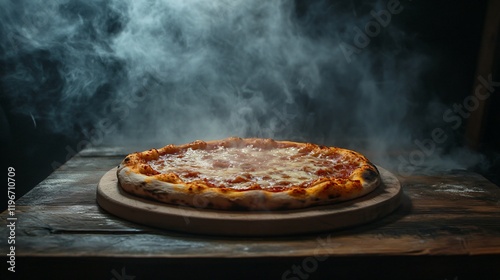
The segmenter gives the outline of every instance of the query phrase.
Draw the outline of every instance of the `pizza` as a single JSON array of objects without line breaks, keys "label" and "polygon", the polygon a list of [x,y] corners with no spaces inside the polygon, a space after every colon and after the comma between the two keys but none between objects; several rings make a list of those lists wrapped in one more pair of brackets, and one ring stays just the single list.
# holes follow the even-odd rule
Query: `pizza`
[{"label": "pizza", "polygon": [[381,182],[377,168],[358,152],[336,147],[330,147],[307,143],[257,138],[242,138],[232,137],[226,139],[210,141],[197,141],[181,145],[168,145],[159,149],[152,149],[127,155],[117,168],[117,175],[120,188],[127,193],[144,198],[152,199],[167,204],[211,209],[232,210],[274,210],[295,209],[335,203],[360,197],[374,190]]}]

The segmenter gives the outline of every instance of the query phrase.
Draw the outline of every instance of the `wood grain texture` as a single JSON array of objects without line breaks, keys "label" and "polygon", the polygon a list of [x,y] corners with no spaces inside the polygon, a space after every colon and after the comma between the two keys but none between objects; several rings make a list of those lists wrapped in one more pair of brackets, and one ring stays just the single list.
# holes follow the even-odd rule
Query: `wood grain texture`
[{"label": "wood grain texture", "polygon": [[[486,81],[490,75],[494,75],[499,66],[494,64],[499,55],[498,43],[500,35],[500,2],[496,0],[489,0],[486,11],[482,37],[480,44],[476,73],[473,89],[470,97],[475,98],[478,96],[488,96],[491,94],[496,94],[494,90],[492,91],[478,79],[480,77]],[[482,141],[486,126],[486,120],[488,115],[488,111],[491,98],[482,99],[477,99],[478,104],[476,109],[470,111],[470,115],[467,119],[467,123],[465,135],[469,145],[474,149],[478,149]]]},{"label": "wood grain texture", "polygon": [[[172,264],[186,261],[201,265],[208,262],[220,268],[240,258],[240,269],[249,269],[245,263],[262,263],[262,269],[275,270],[271,264],[275,263],[281,272],[275,275],[279,280],[282,272],[312,256],[327,256],[329,260],[318,263],[318,275],[337,275],[334,273],[364,273],[355,267],[356,260],[371,262],[381,274],[388,271],[395,275],[406,275],[405,279],[411,279],[409,272],[398,272],[398,269],[413,267],[415,274],[428,279],[455,279],[464,279],[478,271],[487,271],[492,278],[500,275],[500,267],[491,265],[500,261],[500,189],[476,173],[460,170],[416,172],[408,177],[399,177],[403,190],[401,206],[388,216],[364,225],[318,234],[308,234],[284,237],[231,237],[188,234],[141,225],[118,218],[102,210],[96,203],[96,188],[100,178],[119,163],[122,157],[111,154],[107,156],[84,156],[78,155],[62,166],[30,192],[16,202],[16,254],[19,258],[19,263],[25,263],[48,269],[52,267],[52,272],[69,273],[61,263],[76,263],[66,266],[68,270],[78,267],[77,263],[86,262],[106,267],[106,275],[91,279],[111,279],[110,268],[121,269],[123,261],[132,271],[138,262],[152,269],[164,270],[162,264],[169,263],[170,275],[181,275],[186,266]],[[411,264],[433,268],[427,274]],[[7,223],[8,212],[4,212],[0,215],[3,225]],[[8,248],[7,242],[0,242],[0,250],[5,253]],[[0,236],[8,236],[8,230],[4,225],[0,230]],[[85,277],[93,274],[90,268]]]}]

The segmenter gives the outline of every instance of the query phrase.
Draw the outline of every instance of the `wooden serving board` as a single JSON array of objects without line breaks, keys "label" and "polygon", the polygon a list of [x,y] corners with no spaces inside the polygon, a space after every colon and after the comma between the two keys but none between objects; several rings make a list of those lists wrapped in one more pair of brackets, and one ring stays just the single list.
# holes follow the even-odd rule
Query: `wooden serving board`
[{"label": "wooden serving board", "polygon": [[118,184],[116,173],[116,168],[111,169],[101,179],[97,188],[97,202],[105,210],[121,218],[138,223],[165,229],[192,233],[216,235],[249,236],[291,235],[335,230],[362,224],[384,217],[396,209],[400,205],[402,192],[401,185],[397,178],[390,172],[378,166],[383,183],[374,191],[360,198],[332,205],[312,207],[296,210],[270,211],[226,211],[170,205],[136,197],[122,191]]}]

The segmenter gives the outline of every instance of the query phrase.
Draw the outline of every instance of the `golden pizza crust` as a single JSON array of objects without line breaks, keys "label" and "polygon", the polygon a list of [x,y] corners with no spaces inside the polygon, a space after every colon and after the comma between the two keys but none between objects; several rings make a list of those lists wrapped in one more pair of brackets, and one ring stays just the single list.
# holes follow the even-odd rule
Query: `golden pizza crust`
[{"label": "golden pizza crust", "polygon": [[[129,155],[123,160],[118,168],[117,175],[121,188],[131,194],[170,204],[203,208],[230,210],[272,210],[304,208],[312,206],[330,204],[360,197],[374,190],[381,183],[378,169],[359,153],[341,148],[319,146],[314,144],[285,141],[275,141],[271,139],[249,138],[228,138],[222,140],[203,142],[205,141],[197,141],[179,146],[169,145],[159,149],[154,149]],[[264,189],[235,190],[228,187],[214,187],[202,181],[190,182],[184,182],[176,173],[160,173],[149,165],[148,161],[157,160],[162,155],[178,153],[190,149],[212,149],[216,147],[244,147],[249,145],[265,149],[276,149],[288,147],[296,147],[304,153],[339,153],[347,155],[352,159],[356,159],[359,166],[346,178],[320,177],[306,186],[294,185],[280,191],[271,191]]]}]

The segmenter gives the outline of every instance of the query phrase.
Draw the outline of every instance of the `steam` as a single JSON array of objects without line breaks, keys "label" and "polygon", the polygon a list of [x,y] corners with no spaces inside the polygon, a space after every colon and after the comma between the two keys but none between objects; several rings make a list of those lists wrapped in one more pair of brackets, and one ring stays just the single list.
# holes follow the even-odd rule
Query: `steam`
[{"label": "steam", "polygon": [[133,2],[128,11],[130,19],[124,31],[114,40],[113,45],[117,55],[127,61],[130,66],[129,78],[133,81],[140,80],[147,72],[170,85],[163,93],[151,93],[157,96],[145,101],[145,107],[155,113],[143,115],[149,120],[143,119],[157,127],[165,126],[167,120],[167,127],[159,130],[161,138],[181,137],[180,141],[197,138],[219,138],[231,135],[276,137],[288,130],[293,122],[300,119],[302,105],[297,98],[301,96],[315,97],[322,82],[318,66],[328,60],[330,52],[323,46],[305,38],[292,20],[293,8],[292,2],[268,1],[217,1],[208,3],[204,1],[192,1],[188,3],[171,1],[167,2],[152,2],[152,7],[140,2]]},{"label": "steam", "polygon": [[[426,56],[408,48],[412,40],[392,21],[365,47],[347,59],[341,44],[352,44],[355,27],[362,27],[373,18],[369,11],[385,9],[387,1],[378,1],[377,5],[330,4],[325,1],[314,1],[300,6],[292,1],[196,0],[33,1],[3,1],[1,15],[2,59],[7,64],[7,73],[2,82],[16,111],[50,123],[54,132],[67,134],[81,132],[92,140],[99,136],[98,144],[133,145],[146,142],[157,145],[188,142],[198,139],[217,139],[229,136],[260,137],[316,142],[327,145],[338,145],[363,151],[371,151],[372,161],[393,166],[399,164],[391,152],[414,146],[414,140],[427,138],[428,129],[440,124],[440,108],[425,112],[431,122],[424,122],[414,111],[425,98],[421,98],[420,76],[431,63]],[[442,151],[438,147],[432,157],[441,159]],[[437,161],[445,165],[453,160]]]}]

